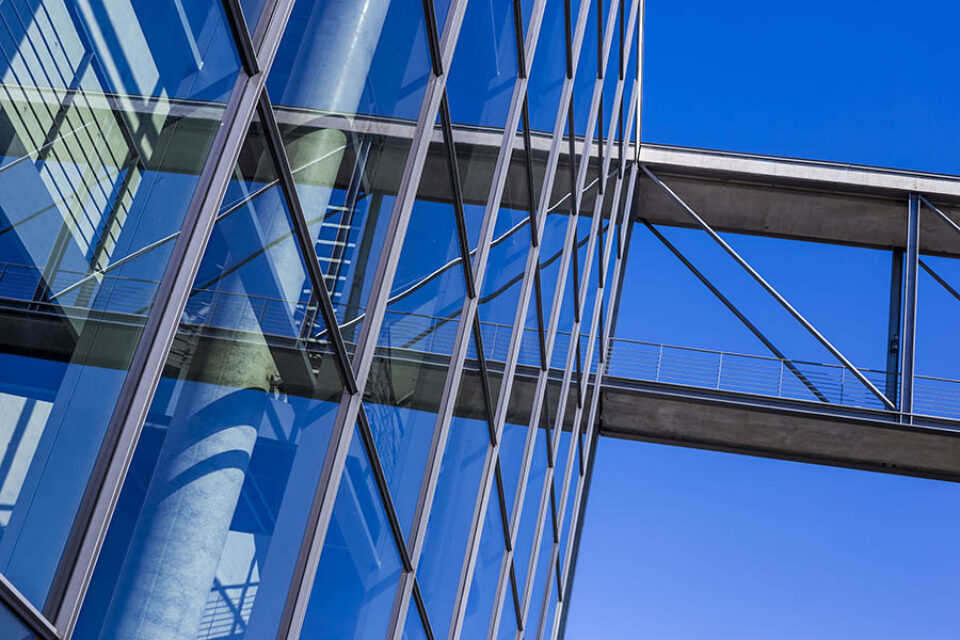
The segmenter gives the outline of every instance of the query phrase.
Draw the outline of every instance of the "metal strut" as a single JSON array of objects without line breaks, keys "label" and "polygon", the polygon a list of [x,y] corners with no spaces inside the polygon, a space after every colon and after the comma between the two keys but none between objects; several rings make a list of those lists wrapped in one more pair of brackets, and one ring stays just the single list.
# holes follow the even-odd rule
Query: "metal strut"
[{"label": "metal strut", "polygon": [[640,165],[644,172],[702,228],[707,232],[709,236],[752,277],[789,313],[866,387],[874,395],[889,409],[896,410],[896,406],[824,336],[772,286],[685,202],[645,166]]}]

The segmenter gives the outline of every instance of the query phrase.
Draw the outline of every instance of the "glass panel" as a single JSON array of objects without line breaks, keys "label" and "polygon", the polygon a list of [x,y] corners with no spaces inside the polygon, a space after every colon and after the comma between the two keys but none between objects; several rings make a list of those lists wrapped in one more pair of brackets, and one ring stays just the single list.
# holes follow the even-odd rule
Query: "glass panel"
[{"label": "glass panel", "polygon": [[508,514],[512,517],[520,471],[527,433],[527,425],[515,424],[509,415],[507,420],[504,424],[504,428],[501,437],[499,452],[505,499]]},{"label": "glass panel", "polygon": [[554,311],[553,305],[556,298],[556,291],[567,230],[570,220],[570,216],[568,212],[561,210],[548,211],[545,221],[541,243],[539,260],[541,277],[541,290],[543,297],[544,330],[548,329],[551,315]]},{"label": "glass panel", "polygon": [[[492,496],[490,506],[487,511],[464,620],[461,638],[481,640],[486,638],[489,630],[500,572],[505,551],[505,544],[503,524],[499,505]],[[513,597],[508,592],[507,597]]]},{"label": "glass panel", "polygon": [[455,123],[502,128],[506,121],[517,71],[516,36],[514,26],[514,13],[512,1],[467,3],[463,27],[460,32],[446,87],[451,110]]},{"label": "glass panel", "polygon": [[616,89],[619,78],[620,58],[622,52],[619,46],[620,13],[619,8],[614,11],[615,26],[612,37],[611,46],[604,77],[602,102],[603,114],[603,129],[600,133],[605,141],[609,138],[611,118],[614,112],[614,106],[619,107],[619,103],[615,103]]},{"label": "glass panel", "polygon": [[4,605],[0,605],[0,637],[9,640],[30,640],[37,637],[19,618]]},{"label": "glass panel", "polygon": [[[531,245],[530,218],[528,208],[510,208],[503,206],[498,212],[487,268],[481,291],[478,313],[483,331],[485,354],[489,360],[505,361],[519,304],[523,278]],[[508,179],[504,191],[504,200],[508,202],[523,202],[526,197],[514,195],[521,190],[518,179]],[[527,343],[524,364],[539,364],[539,349],[536,333],[532,333],[532,342]],[[532,311],[536,327],[535,300],[530,300],[528,312]],[[527,194],[524,187],[522,193]]]},{"label": "glass panel", "polygon": [[541,611],[543,606],[543,601],[548,578],[553,577],[553,569],[550,562],[553,546],[553,538],[547,534],[542,537],[536,571],[536,577],[533,583],[525,626],[530,636],[535,637],[539,627]]},{"label": "glass panel", "polygon": [[580,474],[580,446],[574,446],[574,450],[573,465],[569,481],[565,498],[566,503],[564,509],[563,520],[560,524],[559,553],[558,557],[559,559],[561,570],[565,569],[566,561],[567,546],[571,533],[573,513],[575,506],[575,501],[578,484],[582,476]]},{"label": "glass panel", "polygon": [[[571,346],[571,332],[573,328],[575,305],[574,300],[579,290],[575,283],[578,275],[572,256],[565,276],[566,281],[562,293],[562,301],[558,318],[557,331],[550,365],[552,369],[563,371],[565,368],[569,350]],[[582,215],[578,220],[583,219]]]},{"label": "glass panel", "polygon": [[556,593],[556,583],[554,580],[553,585],[553,591],[550,597],[548,609],[546,612],[545,621],[543,628],[544,629],[542,637],[545,638],[552,638],[552,632],[554,625],[558,601]]},{"label": "glass panel", "polygon": [[224,111],[223,104],[234,85],[239,65],[221,3],[193,3],[179,9],[171,3],[86,3],[40,0],[0,5],[0,228],[0,437],[0,570],[38,607],[44,603],[143,326]]},{"label": "glass panel", "polygon": [[[303,207],[337,313],[349,349],[358,334],[387,229],[431,67],[422,8],[420,0],[364,3],[299,0],[295,5],[267,83]],[[446,155],[431,154],[426,173],[432,174],[432,161],[446,162]]]},{"label": "glass panel", "polygon": [[333,356],[321,356],[322,342],[307,352],[301,339],[313,321],[322,325],[280,188],[273,185],[275,174],[258,125],[254,123],[207,247],[106,538],[74,638],[149,637],[258,638],[276,635],[338,405],[340,382]]},{"label": "glass panel", "polygon": [[[576,73],[574,84],[573,100],[574,110],[574,127],[575,135],[582,137],[587,135],[586,129],[595,85],[598,77],[599,67],[599,57],[598,52],[599,44],[602,40],[602,20],[598,20],[598,14],[604,9],[597,0],[591,0],[587,9],[587,22]],[[596,135],[594,131],[591,136]]]},{"label": "glass panel", "polygon": [[562,86],[566,73],[566,65],[564,3],[556,1],[546,2],[545,11],[530,74],[527,92],[531,127],[534,131],[552,132],[555,125]]},{"label": "glass panel", "polygon": [[448,201],[438,202],[420,198],[415,202],[396,272],[369,380],[365,390],[365,404],[376,444],[402,529],[409,533],[433,433],[440,400],[458,327],[465,291],[461,254],[453,207]]},{"label": "glass panel", "polygon": [[[308,604],[301,636],[303,640],[332,639],[379,639],[385,637],[401,571],[401,563],[360,435],[355,432],[342,477],[332,517]],[[417,618],[414,610],[408,618]]]},{"label": "glass panel", "polygon": [[[427,611],[436,637],[447,637],[468,540],[475,513],[486,458],[490,443],[487,420],[460,417],[474,402],[475,391],[463,385],[460,392],[457,409],[451,423],[421,557],[417,573]],[[488,511],[499,511],[496,494],[490,497]]]}]

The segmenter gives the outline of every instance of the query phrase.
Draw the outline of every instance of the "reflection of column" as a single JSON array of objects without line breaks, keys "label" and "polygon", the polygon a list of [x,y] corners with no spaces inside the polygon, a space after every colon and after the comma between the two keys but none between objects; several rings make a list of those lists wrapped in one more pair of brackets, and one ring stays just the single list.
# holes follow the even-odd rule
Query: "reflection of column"
[{"label": "reflection of column", "polygon": [[[205,339],[192,358],[192,365],[162,447],[107,618],[102,637],[131,639],[170,640],[195,637],[227,538],[267,400],[271,377],[277,373],[267,344],[262,340],[242,343]],[[235,314],[243,309],[221,307],[225,313]],[[247,305],[246,300],[238,297],[236,307]]]},{"label": "reflection of column", "polygon": [[[291,54],[292,61],[286,75],[288,79],[276,102],[281,105],[296,105],[352,117],[358,110],[391,0],[328,0],[296,3],[289,25],[298,32],[287,37],[301,35],[297,51]],[[339,129],[313,130],[287,144],[291,166],[295,170],[298,183],[311,186],[300,193],[308,220],[324,215],[328,209],[332,190],[348,143],[347,135]],[[320,225],[315,227],[314,242],[320,231]]]}]

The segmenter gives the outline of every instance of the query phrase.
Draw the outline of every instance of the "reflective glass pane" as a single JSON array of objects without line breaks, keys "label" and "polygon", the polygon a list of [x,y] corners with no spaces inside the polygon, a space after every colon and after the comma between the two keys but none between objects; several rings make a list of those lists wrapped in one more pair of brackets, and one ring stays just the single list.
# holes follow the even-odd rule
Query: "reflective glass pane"
[{"label": "reflective glass pane", "polygon": [[403,530],[409,533],[436,420],[436,414],[459,324],[460,313],[466,293],[454,210],[449,201],[435,201],[418,198],[414,205],[378,341],[378,345],[365,393],[365,405],[378,451]]},{"label": "reflective glass pane", "polygon": [[[503,206],[498,210],[485,278],[482,285],[478,313],[483,331],[485,352],[488,359],[505,361],[514,322],[516,318],[527,260],[531,244],[530,217],[528,208],[510,208]],[[535,357],[535,364],[539,364],[539,347],[535,331],[528,339],[525,330],[524,335],[526,349],[522,363],[529,364]],[[522,201],[522,197],[514,196],[513,191],[521,191],[520,186],[511,184],[520,180],[508,180],[504,190],[506,202]],[[536,313],[535,301],[530,300],[528,312]]]},{"label": "reflective glass pane", "polygon": [[515,638],[518,630],[516,612],[516,608],[511,585],[508,589],[504,599],[503,610],[497,635],[498,640],[507,640]]},{"label": "reflective glass pane", "polygon": [[573,532],[571,531],[573,514],[575,507],[575,501],[578,485],[582,477],[580,474],[580,446],[574,446],[573,455],[572,470],[564,499],[565,503],[563,514],[563,520],[560,524],[559,553],[558,558],[559,558],[561,570],[565,569],[566,563],[567,545]]},{"label": "reflective glass pane", "polygon": [[546,431],[541,429],[534,443],[534,451],[520,519],[514,557],[517,585],[521,592],[525,585],[532,549],[535,543],[534,537],[543,493],[545,474],[547,466],[547,442]]},{"label": "reflective glass pane", "polygon": [[340,382],[333,356],[323,355],[323,342],[305,350],[302,336],[323,330],[280,187],[272,186],[275,174],[259,128],[254,122],[208,244],[109,529],[74,638],[139,637],[261,638],[276,635],[319,477],[340,394]]},{"label": "reflective glass pane", "polygon": [[133,354],[224,111],[223,104],[235,83],[239,65],[221,3],[84,2],[37,0],[0,3],[0,244],[0,477],[0,570],[35,604],[42,607]]},{"label": "reflective glass pane", "polygon": [[411,602],[409,608],[402,636],[403,640],[427,640],[428,636],[424,630],[424,625],[415,603]]},{"label": "reflective glass pane", "polygon": [[525,626],[531,637],[535,637],[539,626],[545,591],[548,585],[548,579],[553,578],[553,569],[550,562],[553,546],[553,538],[549,535],[544,535],[538,553],[538,559],[536,567],[536,575],[529,598],[528,612],[525,621]]},{"label": "reflective glass pane", "polygon": [[500,572],[505,551],[504,529],[499,505],[495,503],[496,497],[492,497],[485,518],[478,555],[475,567],[462,630],[461,638],[480,640],[487,638],[489,630]]},{"label": "reflective glass pane", "polygon": [[[355,432],[339,488],[332,518],[321,555],[300,637],[305,640],[332,639],[342,640],[381,639],[385,637],[401,571],[400,559],[360,436]],[[408,618],[417,618],[413,610]]]},{"label": "reflective glass pane", "polygon": [[[453,415],[445,448],[420,562],[417,571],[418,580],[434,633],[438,637],[447,637],[468,541],[477,506],[477,500],[490,441],[487,421]],[[463,385],[458,402],[460,414],[473,403],[474,390]],[[499,511],[496,494],[489,499],[488,511]]]},{"label": "reflective glass pane", "polygon": [[503,128],[506,121],[517,71],[516,36],[514,25],[514,13],[512,1],[468,3],[446,86],[447,93],[454,123]]},{"label": "reflective glass pane", "polygon": [[[610,52],[608,57],[603,84],[603,129],[600,133],[606,141],[609,137],[611,122],[614,113],[619,113],[619,105],[616,101],[616,89],[619,78],[620,58],[622,51],[619,45],[620,12],[618,6],[614,11],[614,28],[612,36]],[[612,0],[615,4],[619,5],[619,0]]]},{"label": "reflective glass pane", "polygon": [[259,19],[261,16],[267,0],[239,0],[246,24],[247,24],[250,35],[253,36]]}]

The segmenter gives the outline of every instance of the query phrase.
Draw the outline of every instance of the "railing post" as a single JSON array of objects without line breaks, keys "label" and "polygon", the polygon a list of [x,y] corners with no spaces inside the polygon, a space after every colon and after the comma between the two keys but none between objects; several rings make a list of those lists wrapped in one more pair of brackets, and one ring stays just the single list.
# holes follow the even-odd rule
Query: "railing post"
[{"label": "railing post", "polygon": [[659,345],[657,363],[656,370],[655,374],[654,381],[659,382],[660,378],[662,362],[664,344]]},{"label": "railing post", "polygon": [[717,379],[715,388],[719,390],[721,387],[722,367],[723,361],[723,357],[724,353],[719,351],[718,356]]},{"label": "railing post", "polygon": [[919,195],[914,193],[909,196],[907,239],[905,255],[905,279],[903,307],[903,328],[900,341],[900,389],[899,408],[902,421],[910,422],[909,414],[913,414],[913,390],[915,367],[914,359],[915,351],[917,300],[917,284],[919,261],[919,230],[920,210]]},{"label": "railing post", "polygon": [[846,368],[841,368],[840,394],[839,403],[844,405],[845,393],[845,378]]},{"label": "railing post", "polygon": [[777,397],[783,397],[783,384],[784,364],[784,360],[779,358],[779,371],[778,388]]}]

